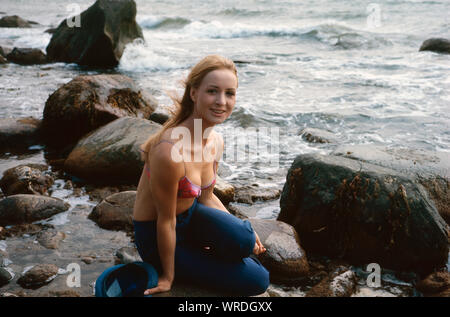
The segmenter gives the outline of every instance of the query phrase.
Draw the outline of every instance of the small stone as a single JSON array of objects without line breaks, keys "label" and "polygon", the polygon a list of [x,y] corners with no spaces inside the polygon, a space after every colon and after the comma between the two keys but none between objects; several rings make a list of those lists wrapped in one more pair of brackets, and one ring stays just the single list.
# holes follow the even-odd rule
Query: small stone
[{"label": "small stone", "polygon": [[66,189],[73,189],[73,185],[71,181],[69,179],[64,186],[63,188]]},{"label": "small stone", "polygon": [[28,270],[21,276],[17,282],[20,285],[25,288],[36,289],[51,282],[58,274],[58,267],[53,264],[39,264],[34,266]]},{"label": "small stone", "polygon": [[6,292],[5,293],[1,293],[0,296],[1,297],[20,297],[17,295],[12,293]]},{"label": "small stone", "polygon": [[15,276],[12,270],[2,267],[0,267],[0,287],[1,287],[9,283],[14,277]]},{"label": "small stone", "polygon": [[66,235],[62,232],[50,231],[45,231],[40,233],[39,234],[37,238],[37,239],[40,244],[48,249],[58,249],[61,240],[65,239]]},{"label": "small stone", "polygon": [[87,256],[80,259],[85,263],[88,264],[94,263],[93,262],[96,260],[92,257]]},{"label": "small stone", "polygon": [[313,128],[306,128],[299,132],[299,135],[303,136],[302,137],[302,138],[311,143],[338,143],[338,141],[334,134],[331,132],[319,129]]},{"label": "small stone", "polygon": [[49,294],[50,296],[59,297],[81,297],[79,293],[73,290],[64,290],[60,291],[50,291]]},{"label": "small stone", "polygon": [[334,297],[348,297],[354,292],[356,285],[356,277],[353,271],[349,270],[337,276],[331,281],[330,288],[332,292]]}]

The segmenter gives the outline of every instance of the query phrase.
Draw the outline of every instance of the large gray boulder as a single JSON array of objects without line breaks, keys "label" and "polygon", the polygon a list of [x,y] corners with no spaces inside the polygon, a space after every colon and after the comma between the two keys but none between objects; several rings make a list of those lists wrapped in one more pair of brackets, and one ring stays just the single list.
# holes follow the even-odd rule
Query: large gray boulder
[{"label": "large gray boulder", "polygon": [[300,244],[300,241],[295,230],[291,225],[272,219],[265,219],[249,218],[253,228],[257,233],[262,243],[267,251],[257,256],[261,262],[270,273],[270,280],[274,283],[280,283],[286,285],[298,284],[305,280],[309,272],[309,266],[306,254]]},{"label": "large gray boulder", "polygon": [[0,226],[28,223],[48,218],[58,213],[63,212],[69,209],[70,205],[62,200],[57,198],[36,195],[20,194],[6,197],[0,201]]},{"label": "large gray boulder", "polygon": [[41,124],[41,120],[30,117],[25,118],[0,118],[0,150],[20,150],[27,149],[29,146],[40,143],[40,139],[39,130]]},{"label": "large gray boulder", "polygon": [[429,272],[444,265],[447,261],[449,248],[448,243],[449,228],[437,211],[423,186],[393,170],[343,157],[333,156],[316,155],[301,155],[296,158],[288,172],[286,181],[280,201],[281,210],[278,219],[293,225],[298,233],[304,249],[308,252],[346,259],[355,264],[365,264],[375,262],[386,268],[424,272]]},{"label": "large gray boulder", "polygon": [[123,75],[93,75],[79,76],[62,86],[51,95],[46,102],[43,115],[42,131],[47,143],[54,145],[65,145],[69,143],[78,141],[84,135],[120,117],[129,116],[143,118],[148,118],[157,106],[156,99],[138,87],[131,78]]},{"label": "large gray boulder", "polygon": [[342,156],[361,161],[389,168],[397,171],[418,183],[422,184],[428,192],[442,218],[450,225],[450,154],[446,152],[439,152],[416,149],[400,148],[389,148],[384,146],[364,145],[340,145],[332,153],[332,155]]},{"label": "large gray boulder", "polygon": [[133,232],[133,226],[132,217],[133,209],[136,197],[136,191],[126,191],[124,192],[117,193],[108,197],[96,206],[89,215],[88,218],[97,223],[101,228],[111,230],[121,230],[129,232]]},{"label": "large gray boulder", "polygon": [[134,0],[97,0],[94,4],[85,11],[81,13],[79,17],[80,25],[73,25],[66,20],[62,21],[54,33],[46,49],[49,60],[57,62],[78,63],[76,64],[98,67],[115,67],[119,62],[126,45],[137,38],[143,38],[142,30],[135,20],[137,10]]},{"label": "large gray boulder", "polygon": [[145,142],[149,136],[161,129],[161,125],[145,119],[126,117],[122,117],[94,131],[79,141],[67,158],[64,163],[64,170],[70,174],[97,184],[103,183],[108,184],[137,184],[139,180],[144,164],[140,157],[139,146]]}]

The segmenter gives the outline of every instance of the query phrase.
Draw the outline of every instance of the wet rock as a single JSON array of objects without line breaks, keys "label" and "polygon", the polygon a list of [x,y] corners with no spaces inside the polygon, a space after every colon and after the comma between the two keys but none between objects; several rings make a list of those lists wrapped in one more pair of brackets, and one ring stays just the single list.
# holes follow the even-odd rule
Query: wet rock
[{"label": "wet rock", "polygon": [[73,290],[63,290],[59,291],[50,291],[49,294],[50,297],[81,297],[81,296],[77,291]]},{"label": "wet rock", "polygon": [[306,297],[350,297],[354,292],[356,288],[356,276],[354,272],[350,270],[344,272],[339,274],[332,274],[332,276],[328,276],[321,281],[321,282],[313,287],[306,293]]},{"label": "wet rock", "polygon": [[100,202],[110,196],[116,193],[120,192],[119,188],[111,186],[100,187],[96,188],[97,187],[92,187],[86,186],[86,191],[89,196],[91,200]]},{"label": "wet rock", "polygon": [[50,60],[57,62],[78,63],[76,64],[99,67],[115,67],[119,62],[126,45],[134,40],[138,38],[143,38],[142,30],[135,21],[136,13],[136,3],[132,0],[111,1],[103,0],[98,0],[90,7],[80,14],[80,27],[73,27],[69,26],[66,19],[60,23],[52,37],[46,49]]},{"label": "wet rock", "polygon": [[94,208],[88,217],[99,225],[99,227],[110,230],[121,230],[129,232],[133,232],[134,229],[132,221],[132,216],[134,204],[136,197],[136,191],[128,191],[115,194],[108,197]]},{"label": "wet rock", "polygon": [[82,261],[87,264],[90,264],[94,262],[95,260],[95,258],[94,257],[86,256],[84,257],[82,257],[81,260]]},{"label": "wet rock", "polygon": [[254,229],[258,234],[262,243],[266,247],[266,252],[257,256],[261,262],[270,272],[270,279],[272,283],[295,284],[306,277],[309,271],[309,267],[305,251],[302,248],[297,234],[292,226],[282,222],[274,220],[251,218],[250,221]]},{"label": "wet rock", "polygon": [[299,135],[304,139],[309,142],[314,143],[338,143],[339,141],[332,132],[314,128],[306,128],[301,131],[300,131]]},{"label": "wet rock", "polygon": [[449,178],[443,178],[439,176],[423,179],[418,180],[425,188],[434,202],[437,209],[442,218],[445,220],[448,225],[450,225],[450,183]]},{"label": "wet rock", "polygon": [[48,30],[47,28],[44,32],[46,33],[53,34],[56,32],[57,28],[50,28]]},{"label": "wet rock", "polygon": [[6,57],[8,61],[18,64],[23,65],[28,65],[43,64],[47,63],[47,58],[45,54],[39,49],[35,48],[19,48],[15,47]]},{"label": "wet rock", "polygon": [[279,200],[273,200],[271,201],[260,201],[250,204],[239,203],[235,202],[231,202],[227,207],[227,208],[231,213],[239,218],[244,219],[250,218],[267,219],[274,219],[278,215],[279,211]]},{"label": "wet rock", "polygon": [[89,181],[93,183],[122,184],[138,184],[143,168],[144,163],[140,157],[139,146],[146,141],[149,136],[157,132],[161,127],[160,125],[151,121],[138,118],[125,117],[116,120],[103,127],[98,129],[79,141],[66,160],[64,164],[64,169],[70,174]]},{"label": "wet rock", "polygon": [[58,267],[53,264],[38,264],[33,267],[22,275],[18,280],[17,283],[23,287],[23,288],[36,289],[51,282],[58,274]]},{"label": "wet rock", "polygon": [[13,28],[30,28],[31,24],[27,21],[16,15],[12,15],[14,16],[6,16],[1,18],[0,21],[0,27]]},{"label": "wet rock", "polygon": [[0,287],[1,287],[7,284],[14,278],[14,274],[10,269],[2,267],[0,267]]},{"label": "wet rock", "polygon": [[416,149],[394,148],[389,148],[381,146],[365,145],[344,145],[336,148],[332,153],[334,155],[342,156],[392,169],[406,175],[417,183],[423,185],[433,200],[441,216],[450,225],[450,154],[443,152],[435,152]]},{"label": "wet rock", "polygon": [[0,55],[6,58],[7,54],[9,54],[12,50],[12,48],[3,46],[0,46]]},{"label": "wet rock", "polygon": [[6,58],[1,55],[0,56],[0,64],[6,64],[8,62]]},{"label": "wet rock", "polygon": [[160,105],[155,110],[150,116],[149,119],[153,121],[162,125],[169,119],[170,115],[170,114],[169,110],[165,107]]},{"label": "wet rock", "polygon": [[60,242],[66,238],[66,234],[63,232],[51,230],[52,231],[43,231],[38,234],[37,239],[37,240],[40,244],[48,249],[58,249],[59,247]]},{"label": "wet rock", "polygon": [[345,259],[354,264],[375,262],[386,268],[419,272],[428,272],[445,264],[448,256],[448,227],[430,200],[424,188],[396,171],[378,166],[342,157],[314,155],[301,155],[297,157],[288,172],[287,179],[280,201],[281,210],[278,219],[294,226],[299,235],[303,247],[307,252]]},{"label": "wet rock", "polygon": [[123,247],[116,251],[115,256],[119,259],[118,264],[126,264],[138,261],[142,261],[142,260],[136,248],[134,247]]},{"label": "wet rock", "polygon": [[235,190],[233,186],[230,184],[226,182],[218,176],[217,175],[216,182],[216,183],[214,187],[214,193],[225,206],[227,206],[230,202],[234,201]]},{"label": "wet rock", "polygon": [[433,38],[427,40],[423,42],[419,50],[420,51],[431,51],[435,52],[440,53],[450,54],[450,40],[441,38]]},{"label": "wet rock", "polygon": [[5,53],[5,51],[3,47],[1,45],[0,48],[0,56],[5,57],[6,57],[7,53]]},{"label": "wet rock", "polygon": [[15,298],[20,296],[18,295],[13,293],[7,292],[3,292],[5,293],[1,293],[0,296],[1,297],[6,297]]},{"label": "wet rock", "polygon": [[233,215],[241,219],[247,219],[251,216],[253,216],[255,215],[250,213],[252,213],[251,205],[250,207],[247,205],[242,206],[242,204],[232,203],[231,203],[227,206],[227,210]]},{"label": "wet rock", "polygon": [[62,200],[56,198],[43,196],[23,194],[9,196],[0,201],[0,224],[1,226],[26,223],[30,223],[39,220],[46,219],[58,213],[68,210],[70,205]]},{"label": "wet rock", "polygon": [[338,156],[342,156],[356,160],[373,164],[389,168],[403,174],[413,177],[419,177],[423,178],[434,177],[438,175],[444,178],[450,178],[450,155],[445,152],[438,152],[415,149],[401,148],[389,148],[384,146],[366,145],[343,145],[338,147],[330,154]]},{"label": "wet rock", "polygon": [[418,290],[424,294],[424,296],[431,297],[450,297],[450,272],[434,272],[421,281],[416,285],[417,290]]},{"label": "wet rock", "polygon": [[235,201],[242,203],[251,204],[257,201],[266,201],[280,198],[281,190],[276,188],[260,188],[258,184],[254,184],[252,185],[248,185],[235,188]]},{"label": "wet rock", "polygon": [[41,120],[30,117],[26,118],[4,118],[0,119],[0,150],[4,151],[14,149],[22,150],[27,148],[32,145],[39,144],[40,140],[39,127],[40,129]]},{"label": "wet rock", "polygon": [[19,194],[26,194],[43,195],[47,194],[49,188],[53,185],[54,181],[53,177],[44,172],[48,170],[48,166],[41,164],[28,164],[26,165],[20,165],[9,169],[4,172],[3,176],[0,180],[0,187],[5,195],[9,196]]},{"label": "wet rock", "polygon": [[34,235],[48,228],[52,228],[52,226],[50,225],[34,224],[20,224],[7,228],[9,229],[3,228],[0,232],[0,240],[7,238],[14,237],[20,237],[26,234],[29,235]]},{"label": "wet rock", "polygon": [[78,76],[67,84],[63,85],[48,98],[45,105],[43,116],[42,129],[47,143],[54,146],[58,146],[76,142],[88,133],[121,117],[135,117],[147,119],[157,106],[157,102],[155,98],[138,87],[130,77],[117,74],[101,74],[99,75],[86,75]]}]

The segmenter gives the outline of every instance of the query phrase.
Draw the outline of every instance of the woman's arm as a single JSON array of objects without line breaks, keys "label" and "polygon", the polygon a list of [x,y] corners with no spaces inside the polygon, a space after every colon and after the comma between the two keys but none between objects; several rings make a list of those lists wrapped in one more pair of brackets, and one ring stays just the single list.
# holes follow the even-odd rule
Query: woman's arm
[{"label": "woman's arm", "polygon": [[151,173],[150,185],[157,212],[157,245],[163,271],[163,273],[158,280],[158,286],[145,292],[146,295],[170,290],[174,277],[174,261],[176,242],[176,209],[178,182],[183,175],[184,171],[180,164],[174,162],[171,158],[171,151],[172,145],[168,143],[162,143],[152,156],[151,160],[149,160]]}]

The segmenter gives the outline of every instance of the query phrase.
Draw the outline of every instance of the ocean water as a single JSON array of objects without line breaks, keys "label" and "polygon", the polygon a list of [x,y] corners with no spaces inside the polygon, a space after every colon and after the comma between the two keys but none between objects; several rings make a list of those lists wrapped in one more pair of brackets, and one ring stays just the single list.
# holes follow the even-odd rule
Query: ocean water
[{"label": "ocean water", "polygon": [[[449,0],[423,1],[416,0],[344,1],[323,0],[309,1],[204,1],[194,0],[189,2],[137,0],[137,20],[146,39],[128,45],[117,68],[109,72],[126,74],[155,96],[162,105],[170,105],[169,92],[182,93],[181,81],[196,62],[207,54],[220,54],[237,61],[239,86],[235,111],[227,121],[216,129],[223,133],[226,143],[237,144],[236,132],[247,141],[253,140],[255,129],[259,129],[257,157],[250,157],[248,147],[237,147],[235,153],[226,151],[221,169],[222,177],[233,183],[255,182],[268,186],[281,187],[285,180],[287,169],[298,154],[313,152],[327,153],[331,147],[307,143],[297,134],[306,126],[330,131],[344,144],[371,144],[429,150],[450,153],[450,78],[450,56],[418,51],[422,41],[434,37],[450,38]],[[0,117],[42,117],[45,103],[49,95],[61,85],[81,74],[98,74],[99,70],[84,70],[73,64],[55,63],[46,65],[24,66],[9,64],[0,66]],[[64,19],[74,14],[74,6],[83,12],[95,1],[45,0],[2,0],[1,16],[14,14],[41,24],[30,29],[0,28],[0,45],[12,47],[35,47],[44,50],[52,37],[44,30],[56,26]],[[9,165],[1,157],[0,166]]]}]

